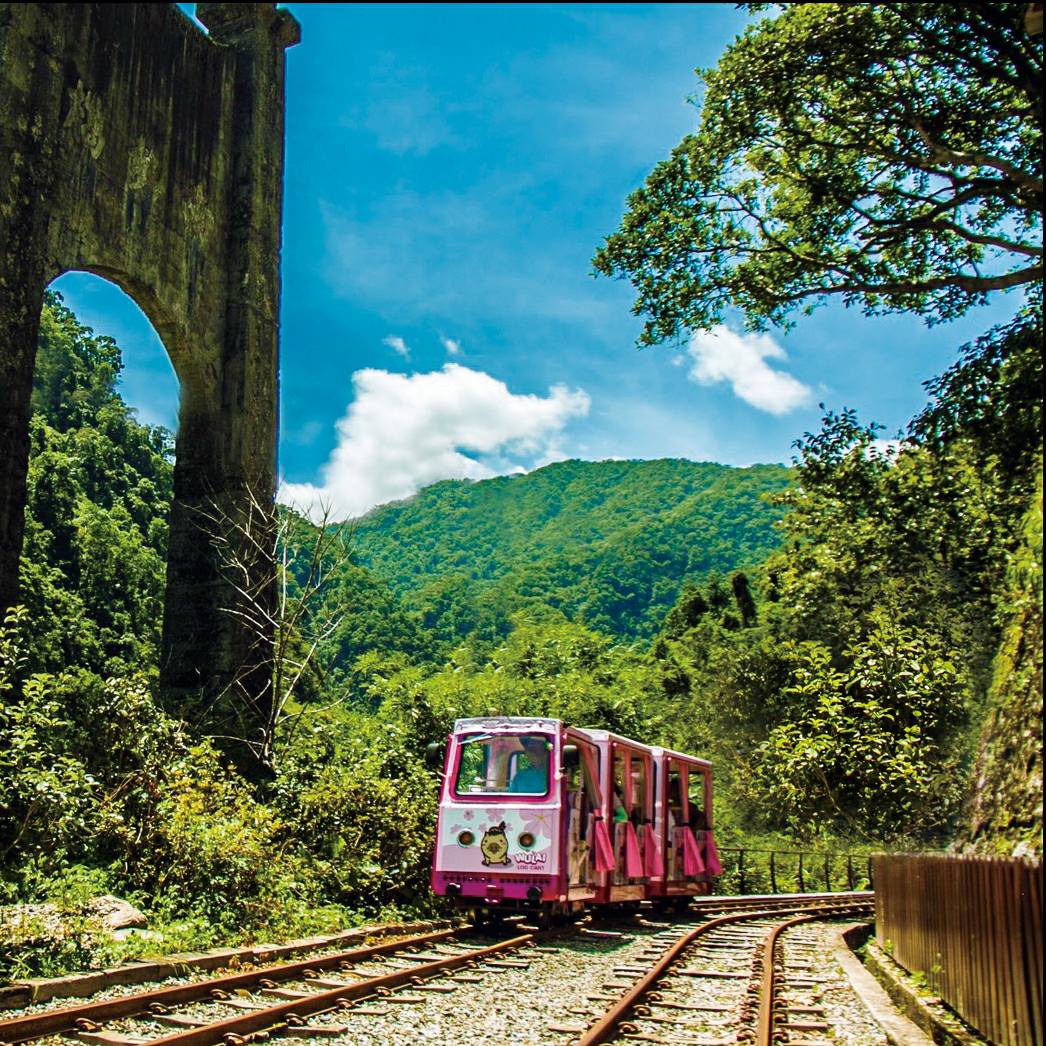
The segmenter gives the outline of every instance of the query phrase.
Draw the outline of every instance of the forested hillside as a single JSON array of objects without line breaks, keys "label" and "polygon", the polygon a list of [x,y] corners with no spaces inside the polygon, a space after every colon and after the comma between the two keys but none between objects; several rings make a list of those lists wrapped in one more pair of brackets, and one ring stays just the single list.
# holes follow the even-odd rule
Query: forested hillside
[{"label": "forested hillside", "polygon": [[[349,554],[338,561],[322,594],[329,603],[346,608],[324,648],[330,665],[343,680],[362,654],[396,652],[426,663],[470,639],[489,648],[510,634],[514,613],[555,613],[622,640],[651,637],[686,582],[758,564],[779,540],[773,525],[782,513],[767,498],[789,484],[789,470],[772,464],[740,470],[710,463],[666,460],[647,462],[563,462],[523,475],[471,483],[452,481],[432,485],[407,502],[381,507],[346,532]],[[34,669],[55,670],[72,663],[97,671],[154,665],[158,652],[166,553],[166,516],[172,491],[172,440],[169,432],[139,424],[117,391],[121,352],[111,339],[94,336],[53,296],[45,306],[34,392],[33,445],[23,575]],[[296,525],[289,532],[295,544],[308,544],[310,528]]]},{"label": "forested hillside", "polygon": [[159,645],[166,561],[167,515],[172,493],[172,439],[168,431],[139,424],[117,391],[122,355],[113,340],[85,329],[55,295],[49,294],[43,310],[34,383],[26,529],[21,568],[22,599],[28,612],[26,622],[29,663],[34,670],[55,672],[72,665],[106,674],[118,674],[135,666],[155,665]]},{"label": "forested hillside", "polygon": [[426,625],[447,640],[474,637],[490,640],[508,635],[514,612],[550,608],[597,631],[622,638],[650,638],[686,582],[758,564],[779,541],[772,523],[781,516],[768,497],[789,484],[789,470],[774,464],[741,469],[679,460],[556,463],[529,474],[476,482],[448,481],[430,486],[408,501],[376,509],[357,524],[354,537],[360,560],[404,595],[406,603],[421,614]]}]

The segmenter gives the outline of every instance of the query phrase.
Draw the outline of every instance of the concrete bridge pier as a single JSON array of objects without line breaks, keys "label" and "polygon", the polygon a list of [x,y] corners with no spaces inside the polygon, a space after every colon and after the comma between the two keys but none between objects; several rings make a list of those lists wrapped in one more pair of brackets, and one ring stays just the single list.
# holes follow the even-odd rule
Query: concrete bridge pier
[{"label": "concrete bridge pier", "polygon": [[[0,612],[18,600],[18,563],[23,535],[30,404],[40,310],[45,286],[63,272],[82,269],[112,280],[136,301],[161,337],[182,385],[161,661],[161,688],[167,702],[214,733],[256,740],[272,726],[272,611],[275,596],[274,521],[278,403],[278,348],[284,121],[284,51],[300,39],[294,17],[270,3],[197,4],[205,34],[172,4],[0,4],[0,185],[9,186],[0,208]],[[241,745],[241,763],[257,770],[264,756]]]}]

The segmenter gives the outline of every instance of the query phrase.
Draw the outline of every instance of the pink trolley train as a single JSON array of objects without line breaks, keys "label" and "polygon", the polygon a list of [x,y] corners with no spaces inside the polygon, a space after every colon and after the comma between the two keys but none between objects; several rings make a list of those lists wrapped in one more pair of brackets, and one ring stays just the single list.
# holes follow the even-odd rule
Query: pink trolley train
[{"label": "pink trolley train", "polygon": [[538,910],[545,915],[575,915],[587,905],[685,904],[690,897],[711,892],[714,877],[721,872],[713,833],[711,764],[695,757],[646,745],[606,731],[571,727],[555,719],[492,717],[457,720],[446,745],[430,745],[430,760],[443,768],[432,872],[433,891],[483,915],[516,909]]}]

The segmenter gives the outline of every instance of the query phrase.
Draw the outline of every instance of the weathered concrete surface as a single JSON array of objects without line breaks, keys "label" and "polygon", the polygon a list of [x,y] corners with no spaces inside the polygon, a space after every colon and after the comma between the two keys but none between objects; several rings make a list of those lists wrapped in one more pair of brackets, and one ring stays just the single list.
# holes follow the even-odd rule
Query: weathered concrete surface
[{"label": "weathered concrete surface", "polygon": [[874,1020],[879,1025],[891,1046],[931,1046],[933,1039],[895,1006],[894,1002],[871,973],[864,966],[853,952],[869,938],[872,927],[871,923],[855,923],[838,931],[833,955],[846,974],[853,988]]},{"label": "weathered concrete surface", "polygon": [[[181,389],[161,674],[164,693],[183,698],[195,693],[207,701],[232,687],[264,718],[269,701],[271,636],[228,613],[236,598],[200,521],[216,513],[245,519],[266,551],[275,489],[285,49],[300,38],[297,21],[271,3],[197,4],[205,35],[172,4],[1,3],[0,13],[0,448],[0,610],[17,602],[17,569],[23,529],[31,388],[42,292],[53,279],[70,269],[97,273],[122,287],[147,314],[170,355]],[[272,600],[274,569],[270,554],[250,555],[248,584],[263,607]],[[263,511],[248,512],[252,496]]]},{"label": "weathered concrete surface", "polygon": [[874,939],[868,941],[865,950],[865,965],[878,981],[892,1002],[930,1039],[941,1046],[984,1046],[987,1040],[980,1037],[975,1030],[969,1027],[937,997],[919,992],[909,974],[881,949]]}]

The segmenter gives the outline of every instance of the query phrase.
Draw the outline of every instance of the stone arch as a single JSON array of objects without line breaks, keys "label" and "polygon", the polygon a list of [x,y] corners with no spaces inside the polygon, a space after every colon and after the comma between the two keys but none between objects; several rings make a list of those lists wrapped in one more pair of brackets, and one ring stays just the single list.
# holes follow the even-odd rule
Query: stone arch
[{"label": "stone arch", "polygon": [[181,386],[191,387],[202,378],[195,373],[195,361],[190,348],[190,341],[183,325],[173,316],[168,313],[160,299],[144,281],[130,274],[108,268],[104,265],[85,263],[45,276],[45,289],[49,289],[65,275],[81,273],[93,276],[117,288],[137,306],[154,330]]},{"label": "stone arch", "polygon": [[[30,398],[39,317],[45,286],[66,270],[90,271],[119,285],[149,317],[171,356],[181,388],[161,675],[162,690],[174,700],[199,695],[206,706],[233,687],[243,694],[256,717],[266,716],[271,643],[228,612],[236,597],[211,542],[200,532],[201,511],[251,519],[243,544],[263,548],[268,519],[250,509],[251,504],[273,505],[276,481],[279,273],[282,201],[284,50],[300,38],[296,21],[273,4],[197,4],[206,35],[172,4],[0,3],[0,183],[11,188],[0,204],[0,492],[0,610],[17,600],[17,567],[23,531]],[[274,566],[270,557],[252,557],[250,586],[263,604],[272,597]]]}]

